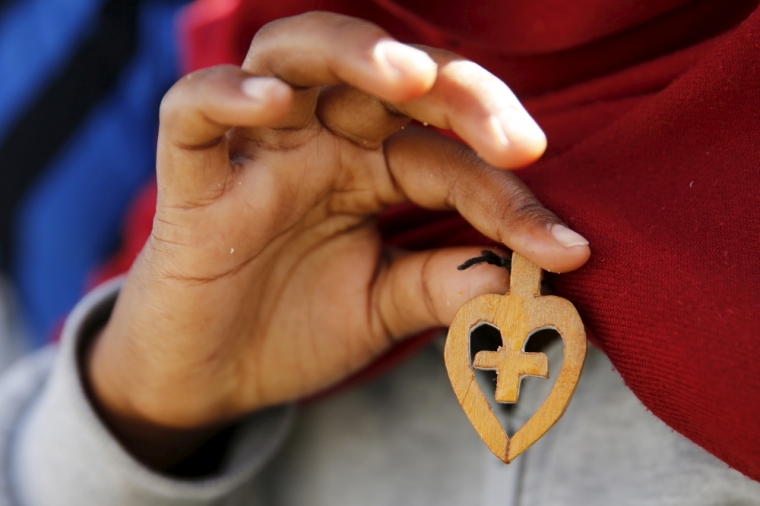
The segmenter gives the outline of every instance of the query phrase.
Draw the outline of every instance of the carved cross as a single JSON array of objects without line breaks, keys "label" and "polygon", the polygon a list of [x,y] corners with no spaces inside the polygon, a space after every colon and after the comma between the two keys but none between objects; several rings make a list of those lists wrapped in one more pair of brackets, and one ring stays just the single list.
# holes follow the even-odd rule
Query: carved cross
[{"label": "carved cross", "polygon": [[495,400],[500,403],[514,403],[518,400],[521,377],[527,375],[549,378],[548,357],[543,353],[533,353],[525,352],[520,349],[514,350],[501,346],[495,351],[482,351],[477,353],[473,361],[473,368],[484,370],[495,370],[497,374],[497,383],[495,391]]}]

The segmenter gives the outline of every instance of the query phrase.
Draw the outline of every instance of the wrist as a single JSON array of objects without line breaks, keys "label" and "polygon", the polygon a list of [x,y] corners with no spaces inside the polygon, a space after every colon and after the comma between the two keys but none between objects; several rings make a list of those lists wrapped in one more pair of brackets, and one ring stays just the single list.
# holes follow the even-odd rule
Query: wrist
[{"label": "wrist", "polygon": [[[156,388],[157,382],[151,379],[146,367],[136,364],[130,353],[125,353],[114,350],[114,342],[124,338],[112,319],[88,341],[81,357],[84,385],[95,410],[110,431],[133,456],[153,469],[167,471],[186,459],[211,438],[229,425],[229,419],[214,416],[212,409],[200,410],[186,393],[175,392],[167,388]],[[177,408],[178,403],[186,406],[195,405],[196,416],[189,416]],[[181,401],[176,404],[169,399]]]},{"label": "wrist", "polygon": [[154,254],[144,250],[126,278],[109,319],[96,335],[87,342],[82,357],[83,374],[94,401],[105,417],[180,430],[192,430],[226,423],[245,414],[236,408],[235,395],[234,363],[222,356],[209,358],[208,350],[199,350],[196,343],[220,343],[221,330],[209,328],[202,336],[198,312],[188,300],[188,289],[167,281],[156,272]]}]

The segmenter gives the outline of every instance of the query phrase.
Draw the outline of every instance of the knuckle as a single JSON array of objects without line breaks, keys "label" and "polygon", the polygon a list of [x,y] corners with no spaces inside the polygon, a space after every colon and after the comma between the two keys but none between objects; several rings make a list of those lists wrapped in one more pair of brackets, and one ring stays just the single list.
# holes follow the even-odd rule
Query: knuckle
[{"label": "knuckle", "polygon": [[180,112],[179,102],[181,93],[181,85],[178,83],[173,86],[162,98],[159,108],[159,119],[162,124],[172,124]]},{"label": "knuckle", "polygon": [[501,203],[497,208],[500,209],[498,234],[501,241],[519,227],[541,225],[557,221],[553,213],[544,207],[538,199],[520,182],[512,174],[499,172],[498,175],[511,176],[501,183],[501,190],[498,197]]},{"label": "knuckle", "polygon": [[529,223],[537,223],[545,221],[548,213],[544,207],[532,197],[527,195],[523,191],[518,191],[509,202],[509,206],[505,211],[505,219],[516,224]]},{"label": "knuckle", "polygon": [[291,19],[307,23],[319,24],[330,23],[339,23],[343,20],[348,20],[353,19],[348,16],[340,14],[325,11],[315,10],[291,17]]},{"label": "knuckle", "polygon": [[272,39],[291,38],[295,34],[301,34],[316,29],[323,29],[328,33],[336,29],[340,29],[358,20],[344,15],[323,11],[312,11],[289,17],[281,18],[270,22],[261,27],[254,36],[252,42],[252,47],[269,43]]},{"label": "knuckle", "polygon": [[302,16],[301,14],[300,16],[282,18],[268,22],[259,29],[255,34],[252,40],[251,46],[262,43],[275,36],[282,30],[287,29],[287,25],[293,22],[293,20]]},{"label": "knuckle", "polygon": [[546,210],[536,198],[526,190],[518,187],[514,188],[509,200],[509,211],[516,219],[526,219],[541,218],[545,216]]},{"label": "knuckle", "polygon": [[348,33],[352,35],[360,34],[371,38],[379,34],[387,37],[387,33],[374,23],[354,17],[322,11],[313,11],[303,15],[308,22],[324,30],[328,36],[334,37],[334,40],[342,40],[342,36]]},{"label": "knuckle", "polygon": [[290,39],[296,34],[300,35],[307,34],[321,38],[327,42],[343,44],[347,34],[353,39],[361,37],[357,40],[352,40],[353,44],[359,43],[359,49],[370,49],[376,39],[389,36],[383,29],[371,22],[348,16],[324,11],[311,11],[299,15],[279,19],[266,24],[256,33],[251,44],[251,48],[268,45],[273,39],[286,38]]},{"label": "knuckle", "polygon": [[203,104],[211,94],[208,89],[221,82],[239,69],[233,65],[220,65],[214,67],[198,70],[186,75],[174,84],[167,92],[162,99],[159,108],[159,118],[162,123],[171,122],[184,117],[196,109],[201,108]]},{"label": "knuckle", "polygon": [[174,123],[186,110],[188,101],[193,89],[198,87],[199,82],[203,80],[208,70],[200,70],[186,75],[172,86],[167,92],[162,99],[159,108],[159,118],[162,123]]}]

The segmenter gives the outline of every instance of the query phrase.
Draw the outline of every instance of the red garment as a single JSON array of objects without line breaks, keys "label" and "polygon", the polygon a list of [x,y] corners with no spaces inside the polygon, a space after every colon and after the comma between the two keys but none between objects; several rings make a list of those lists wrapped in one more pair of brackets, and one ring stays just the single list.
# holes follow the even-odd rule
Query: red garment
[{"label": "red garment", "polygon": [[[274,2],[231,0],[199,0],[186,11],[181,25],[188,70],[226,62],[240,63],[253,33],[269,20],[314,9],[331,10],[372,20],[403,40],[450,48],[488,68],[512,87],[547,133],[550,148],[543,160],[519,173],[544,204],[591,241],[592,257],[588,264],[577,272],[551,277],[559,293],[573,302],[596,339],[632,391],[659,419],[751,478],[760,480],[760,293],[760,271],[757,250],[760,243],[760,16],[756,1],[680,0],[589,0],[429,1],[281,0]],[[380,226],[388,243],[414,248],[485,242],[459,216],[402,206],[387,213]],[[393,362],[385,357],[380,368]]]}]

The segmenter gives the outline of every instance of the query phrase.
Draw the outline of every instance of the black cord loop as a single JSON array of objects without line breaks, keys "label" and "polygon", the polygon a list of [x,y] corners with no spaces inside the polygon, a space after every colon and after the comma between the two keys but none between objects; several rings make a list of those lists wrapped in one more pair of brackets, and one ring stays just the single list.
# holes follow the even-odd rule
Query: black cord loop
[{"label": "black cord loop", "polygon": [[458,270],[465,270],[475,265],[485,263],[506,268],[509,272],[511,269],[511,258],[501,257],[492,251],[488,250],[481,250],[481,256],[469,259],[457,267]]}]

